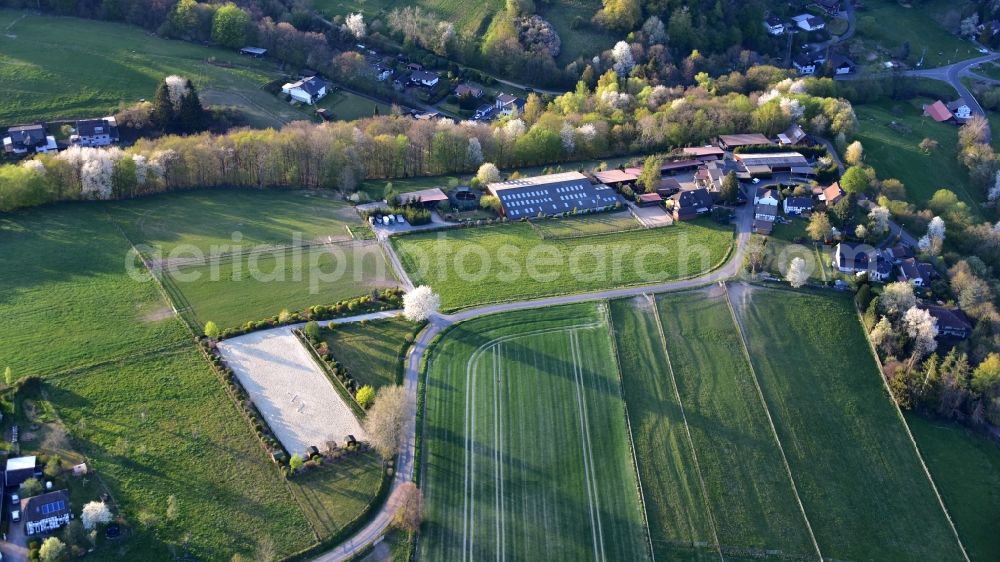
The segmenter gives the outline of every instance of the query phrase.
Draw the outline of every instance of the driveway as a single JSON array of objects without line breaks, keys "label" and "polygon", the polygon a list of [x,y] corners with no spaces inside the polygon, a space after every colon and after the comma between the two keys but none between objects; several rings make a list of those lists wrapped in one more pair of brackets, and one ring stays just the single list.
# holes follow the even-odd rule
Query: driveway
[{"label": "driveway", "polygon": [[24,532],[23,522],[11,523],[5,541],[0,542],[0,552],[2,552],[4,562],[27,562],[28,558],[28,551],[26,547],[27,541]]},{"label": "driveway", "polygon": [[659,205],[651,207],[640,207],[632,203],[628,203],[629,209],[632,215],[644,226],[648,228],[653,228],[672,225],[673,219],[663,206]]}]

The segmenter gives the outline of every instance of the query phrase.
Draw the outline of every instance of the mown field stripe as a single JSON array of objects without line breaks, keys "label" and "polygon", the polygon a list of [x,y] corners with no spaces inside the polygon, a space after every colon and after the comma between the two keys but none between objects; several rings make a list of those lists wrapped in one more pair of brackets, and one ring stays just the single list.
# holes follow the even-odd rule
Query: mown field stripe
[{"label": "mown field stripe", "polygon": [[715,544],[721,562],[724,562],[721,543],[718,535],[714,512],[712,510],[705,480],[701,469],[693,439],[679,391],[670,356],[666,336],[664,332],[657,300],[654,295],[646,295],[652,304],[656,322],[657,329],[667,363],[667,369],[672,388],[680,411],[688,442],[699,481]]},{"label": "mown field stripe", "polygon": [[747,336],[731,302],[728,287],[724,281],[722,283],[725,294],[725,300],[733,321],[740,335],[741,349],[747,361],[752,378],[774,438],[781,456],[783,464],[790,482],[792,491],[801,513],[811,540],[818,556],[820,562],[824,560],[823,556],[807,515],[786,455],[761,387],[749,350]]},{"label": "mown field stripe", "polygon": [[[592,530],[595,542],[595,560],[606,560],[602,527],[600,515],[600,500],[595,478],[596,469],[593,458],[586,404],[583,394],[583,375],[581,371],[582,359],[580,354],[577,330],[569,330],[571,352],[573,357],[573,369],[576,382],[577,397],[579,408],[579,416],[581,424],[581,440],[583,452],[585,469],[585,483],[587,487],[588,495],[591,500],[590,506],[592,525],[594,524],[596,511],[596,523]],[[598,557],[598,549],[601,553]]]}]

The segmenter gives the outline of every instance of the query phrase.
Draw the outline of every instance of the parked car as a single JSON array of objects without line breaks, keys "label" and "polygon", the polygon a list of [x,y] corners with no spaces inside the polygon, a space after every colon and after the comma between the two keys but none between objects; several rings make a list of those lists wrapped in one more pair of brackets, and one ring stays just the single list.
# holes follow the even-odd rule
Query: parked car
[{"label": "parked car", "polygon": [[11,510],[11,518],[12,522],[19,522],[20,520],[20,513],[19,509],[15,510]]},{"label": "parked car", "polygon": [[18,506],[20,501],[20,500],[19,496],[17,492],[13,492],[10,497],[12,506]]},{"label": "parked car", "polygon": [[988,48],[982,47],[978,49],[978,52],[982,54],[989,54],[990,52]]}]

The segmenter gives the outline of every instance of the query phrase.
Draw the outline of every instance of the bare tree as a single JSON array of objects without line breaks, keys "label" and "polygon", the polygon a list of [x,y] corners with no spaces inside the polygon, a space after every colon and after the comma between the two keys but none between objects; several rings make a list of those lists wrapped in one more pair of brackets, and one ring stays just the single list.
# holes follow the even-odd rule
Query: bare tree
[{"label": "bare tree", "polygon": [[395,514],[393,521],[394,525],[403,530],[411,533],[418,531],[422,520],[423,510],[423,499],[421,490],[412,482],[406,482],[401,486],[397,492],[399,499],[399,506]]},{"label": "bare tree", "polygon": [[368,439],[375,450],[385,459],[389,459],[397,453],[403,443],[405,426],[407,421],[412,415],[413,408],[406,395],[404,386],[393,386],[383,387],[378,391],[374,404],[368,412],[364,424]]}]

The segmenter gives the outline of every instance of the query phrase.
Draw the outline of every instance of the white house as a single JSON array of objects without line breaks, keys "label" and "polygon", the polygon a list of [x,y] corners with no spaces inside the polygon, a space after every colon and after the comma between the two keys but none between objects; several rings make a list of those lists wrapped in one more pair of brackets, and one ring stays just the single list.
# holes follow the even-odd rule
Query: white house
[{"label": "white house", "polygon": [[781,19],[774,16],[770,16],[764,21],[764,25],[770,36],[779,36],[783,34],[785,30],[784,24]]},{"label": "white house", "polygon": [[427,87],[433,87],[439,82],[439,77],[436,73],[422,70],[417,70],[412,72],[409,79],[411,83],[421,85]]},{"label": "white house", "polygon": [[777,207],[779,203],[779,197],[775,189],[758,187],[754,196],[754,205],[768,205]]},{"label": "white house", "polygon": [[79,120],[76,124],[76,134],[72,135],[70,139],[73,143],[88,147],[98,147],[111,145],[119,140],[118,129],[116,119],[112,116],[99,119]]},{"label": "white house", "polygon": [[813,58],[806,55],[801,55],[793,59],[793,65],[800,75],[806,76],[815,74],[817,67],[817,63]]},{"label": "white house", "polygon": [[523,112],[525,101],[515,95],[501,93],[496,96],[495,107],[499,114],[505,116],[510,116],[516,111],[519,113]]},{"label": "white house", "polygon": [[786,215],[799,215],[812,210],[813,204],[812,199],[808,197],[787,197],[783,202],[784,211]]},{"label": "white house", "polygon": [[290,96],[293,100],[312,105],[327,95],[328,91],[328,86],[327,82],[315,76],[313,76],[294,82],[285,84],[282,88],[282,92]]},{"label": "white house", "polygon": [[854,69],[854,64],[849,58],[842,56],[834,56],[831,61],[833,70],[836,75],[843,75],[851,73]]},{"label": "white house", "polygon": [[878,250],[867,245],[845,242],[841,242],[836,247],[833,265],[841,272],[858,274],[867,272],[869,279],[875,281],[887,281],[892,268],[891,262]]},{"label": "white house", "polygon": [[799,28],[805,31],[817,31],[825,28],[825,23],[822,18],[809,14],[802,14],[792,18],[796,23]]}]

